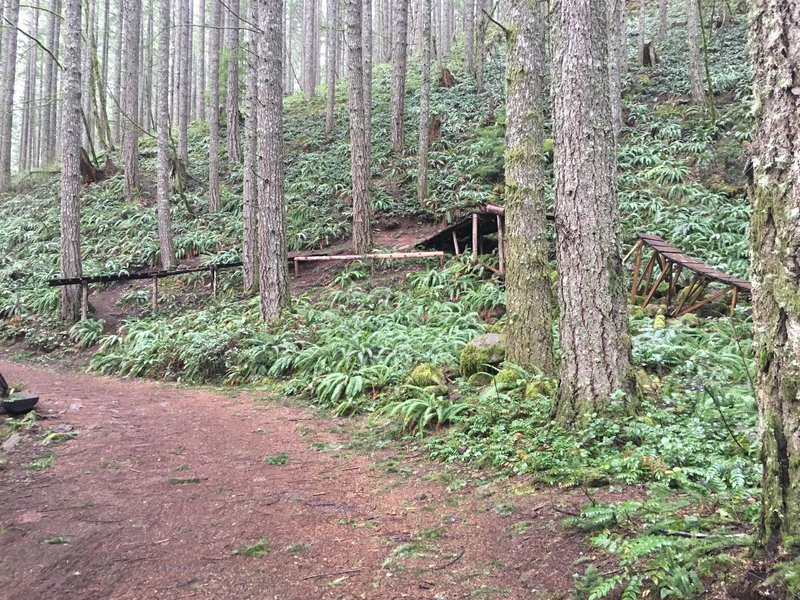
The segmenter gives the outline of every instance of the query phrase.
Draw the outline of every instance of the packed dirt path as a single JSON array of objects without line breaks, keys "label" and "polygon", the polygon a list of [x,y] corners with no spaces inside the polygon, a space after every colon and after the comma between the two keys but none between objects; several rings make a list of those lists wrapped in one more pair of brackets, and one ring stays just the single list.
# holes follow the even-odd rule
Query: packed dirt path
[{"label": "packed dirt path", "polygon": [[[0,597],[13,599],[172,598],[352,599],[565,598],[588,553],[580,535],[563,528],[554,506],[576,509],[582,502],[579,492],[524,489],[511,482],[490,484],[410,454],[394,442],[381,449],[349,435],[357,426],[352,421],[328,418],[310,409],[284,405],[257,392],[237,394],[57,371],[0,361],[0,368],[10,383],[21,382],[41,396],[38,424],[7,447],[0,477]],[[78,435],[58,445],[41,444],[47,430]],[[260,542],[270,550],[261,557],[241,546]],[[0,439],[10,439],[7,424]]]}]

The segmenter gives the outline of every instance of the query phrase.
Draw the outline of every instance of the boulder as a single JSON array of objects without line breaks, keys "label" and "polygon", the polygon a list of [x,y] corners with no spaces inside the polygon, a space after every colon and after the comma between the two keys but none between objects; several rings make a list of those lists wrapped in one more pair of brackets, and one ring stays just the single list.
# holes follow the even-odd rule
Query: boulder
[{"label": "boulder", "polygon": [[506,346],[505,337],[498,333],[487,333],[477,337],[466,345],[461,354],[460,361],[460,368],[462,376],[467,377],[479,372],[491,372],[505,360]]},{"label": "boulder", "polygon": [[432,386],[443,386],[446,382],[444,371],[441,367],[431,364],[425,363],[417,366],[408,374],[407,381],[408,384],[422,388],[426,388]]}]

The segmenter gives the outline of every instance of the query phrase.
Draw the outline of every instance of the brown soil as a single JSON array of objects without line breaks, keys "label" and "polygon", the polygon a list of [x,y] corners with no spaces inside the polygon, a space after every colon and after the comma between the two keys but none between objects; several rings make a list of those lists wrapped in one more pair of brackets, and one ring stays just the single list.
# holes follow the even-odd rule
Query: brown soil
[{"label": "brown soil", "polygon": [[[0,589],[4,598],[266,598],[283,599],[567,598],[574,574],[589,554],[581,536],[561,527],[562,510],[575,511],[586,499],[578,492],[535,488],[522,482],[486,483],[479,473],[467,474],[429,461],[394,444],[382,449],[357,432],[357,421],[328,418],[312,410],[283,404],[258,392],[236,394],[49,370],[0,361],[0,368],[10,382],[21,382],[41,396],[38,410],[42,419],[6,453],[0,476]],[[52,430],[77,432],[76,438],[57,445],[41,445],[41,435]],[[239,546],[265,540],[271,551],[261,558],[236,553]],[[33,471],[33,460],[53,455],[52,467]],[[9,438],[8,428],[0,430],[0,440]]]}]

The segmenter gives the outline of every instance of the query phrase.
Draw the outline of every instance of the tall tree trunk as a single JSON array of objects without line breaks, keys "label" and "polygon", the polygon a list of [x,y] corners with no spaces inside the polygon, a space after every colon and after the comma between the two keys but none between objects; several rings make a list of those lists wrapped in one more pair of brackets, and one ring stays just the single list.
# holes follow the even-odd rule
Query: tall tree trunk
[{"label": "tall tree trunk", "polygon": [[[206,119],[206,68],[205,70],[206,60],[206,0],[200,0],[197,21],[198,19],[198,35],[199,45],[197,59],[197,69],[198,73],[197,78],[195,118],[201,120]],[[253,2],[259,1],[257,0],[250,0]]]},{"label": "tall tree trunk", "polygon": [[231,163],[241,163],[239,115],[239,30],[240,0],[229,0],[228,53],[227,112],[227,125],[226,129],[228,157]]},{"label": "tall tree trunk", "polygon": [[223,22],[221,0],[211,0],[212,20],[210,43],[210,54],[208,83],[209,87],[209,112],[208,116],[209,126],[209,211],[214,214],[220,210],[219,142],[219,78],[220,64],[221,30]]},{"label": "tall tree trunk", "polygon": [[287,267],[283,151],[283,10],[282,3],[269,0],[261,0],[259,8],[263,33],[262,46],[258,85],[262,106],[259,116],[259,211],[258,215],[259,247],[260,294],[262,318],[267,321],[277,319],[289,302]]},{"label": "tall tree trunk", "polygon": [[464,0],[465,38],[465,58],[464,63],[465,71],[471,75],[475,75],[475,16],[476,0]]},{"label": "tall tree trunk", "polygon": [[124,190],[125,196],[130,202],[138,192],[140,185],[139,154],[138,143],[139,132],[138,128],[139,118],[139,47],[141,24],[141,0],[125,0],[124,5],[125,24],[124,28],[126,40],[124,56],[125,62],[124,93],[125,98],[122,133],[122,158],[125,172],[124,183]]},{"label": "tall tree trunk", "polygon": [[645,66],[645,62],[646,24],[646,7],[645,0],[639,0],[639,6],[638,49],[637,53],[640,66]]},{"label": "tall tree trunk", "polygon": [[[178,70],[178,85],[179,89],[178,100],[178,158],[182,171],[189,163],[188,140],[188,127],[191,107],[190,102],[190,95],[191,79],[190,75],[191,55],[191,35],[192,31],[191,8],[190,0],[181,0],[180,7],[180,17],[181,21],[179,45],[180,64]],[[169,69],[162,75],[167,76]],[[231,6],[235,5],[234,1]]]},{"label": "tall tree trunk", "polygon": [[669,27],[668,16],[668,0],[659,0],[659,20],[658,41],[663,44],[666,41]]},{"label": "tall tree trunk", "polygon": [[141,126],[145,131],[149,132],[155,130],[155,121],[153,107],[153,86],[154,82],[153,78],[154,16],[154,0],[147,0],[147,16],[146,39],[144,30],[142,33],[142,38],[147,40],[145,43],[146,52],[141,52],[142,72],[145,76],[139,80],[142,87],[140,93],[141,105],[139,115],[139,122]]},{"label": "tall tree trunk", "polygon": [[[27,56],[25,81],[23,93],[23,116],[21,132],[19,159],[19,170],[23,172],[31,170],[34,165],[34,132],[37,126],[35,119],[36,92],[36,76],[38,60],[38,45],[31,39],[27,46]],[[31,33],[34,39],[38,39],[39,8],[34,0],[33,7],[33,25]]]},{"label": "tall tree trunk", "polygon": [[432,35],[431,26],[431,0],[423,0],[421,12],[423,39],[421,62],[422,78],[420,96],[420,112],[417,198],[420,205],[424,205],[427,199],[428,191],[428,153],[430,141],[430,115]]},{"label": "tall tree trunk", "polygon": [[82,136],[84,148],[89,148],[91,142],[90,137],[93,138],[94,124],[94,118],[92,107],[94,80],[92,73],[92,56],[93,52],[92,41],[92,23],[94,18],[95,6],[95,0],[84,0],[86,7],[86,18],[83,23],[84,27],[83,42],[82,89],[81,93],[83,116],[86,123]]},{"label": "tall tree trunk", "polygon": [[318,47],[317,43],[318,35],[318,31],[315,25],[317,21],[317,14],[319,7],[319,0],[305,0],[304,5],[303,28],[303,91],[307,100],[313,98],[315,91],[316,70],[318,63]]},{"label": "tall tree trunk", "polygon": [[[60,277],[65,278],[82,277],[82,270],[80,248],[80,142],[82,126],[81,107],[81,0],[65,0],[65,20],[64,59],[62,157],[60,204],[60,252],[61,256]],[[78,321],[81,314],[81,286],[63,286],[61,293],[61,317],[69,323]]]},{"label": "tall tree trunk", "polygon": [[398,155],[402,154],[405,142],[404,133],[404,123],[406,92],[408,17],[409,0],[395,0],[394,29],[394,45],[392,53],[393,62],[392,81],[392,114],[391,139],[394,152]]},{"label": "tall tree trunk", "polygon": [[328,0],[328,26],[326,39],[327,43],[326,49],[327,53],[326,76],[327,93],[326,112],[326,134],[331,135],[334,129],[336,85],[337,75],[337,67],[339,28],[339,6],[340,0]]},{"label": "tall tree trunk", "polygon": [[702,104],[705,100],[705,92],[702,75],[701,66],[700,43],[700,29],[698,7],[697,0],[686,0],[687,28],[687,38],[692,101],[696,104]]},{"label": "tall tree trunk", "polygon": [[475,53],[476,89],[479,92],[483,91],[485,74],[486,44],[486,37],[488,25],[488,19],[487,14],[491,9],[491,0],[477,0],[477,13],[476,17],[477,23],[477,35]]},{"label": "tall tree trunk", "polygon": [[170,141],[169,107],[168,103],[169,85],[170,39],[171,35],[170,16],[170,0],[160,0],[159,13],[159,32],[157,66],[157,193],[158,219],[158,229],[162,264],[165,269],[173,268],[176,264],[170,208],[171,190],[170,178],[173,159]]},{"label": "tall tree trunk", "polygon": [[753,151],[751,242],[755,355],[758,359],[757,390],[763,471],[762,488],[762,509],[757,541],[770,558],[790,552],[800,530],[800,499],[797,494],[800,478],[800,307],[800,231],[797,224],[800,211],[800,176],[797,159],[800,142],[800,101],[790,80],[797,67],[798,38],[797,4],[775,0],[754,0],[751,7],[750,38],[756,112]]},{"label": "tall tree trunk", "polygon": [[[42,164],[49,165],[55,162],[55,138],[54,131],[55,125],[54,121],[55,113],[52,107],[57,103],[56,84],[56,64],[52,57],[45,55],[44,83],[44,106],[42,126],[42,138],[43,142],[42,157]],[[59,26],[61,22],[59,0],[51,0],[48,30],[48,46],[54,54],[57,50]]]},{"label": "tall tree trunk", "polygon": [[562,0],[554,12],[554,61],[553,76],[556,207],[556,246],[559,280],[561,366],[559,392],[553,415],[563,424],[583,423],[591,413],[605,411],[615,390],[632,393],[627,305],[624,292],[624,275],[620,253],[621,245],[616,183],[616,150],[609,99],[607,6],[605,0]]},{"label": "tall tree trunk", "polygon": [[6,23],[3,47],[4,56],[1,81],[3,93],[3,102],[0,108],[0,192],[9,190],[11,183],[11,164],[14,98],[16,74],[17,46],[17,29],[19,18],[20,0],[10,0],[5,9],[4,19]]},{"label": "tall tree trunk", "polygon": [[362,32],[363,40],[362,58],[364,62],[363,78],[365,125],[365,149],[366,153],[365,170],[365,177],[368,189],[371,181],[372,133],[372,108],[373,64],[372,60],[373,48],[372,5],[372,0],[363,0],[362,8],[363,28]]},{"label": "tall tree trunk", "polygon": [[253,28],[259,21],[259,3],[253,0],[249,0],[248,20],[251,24],[246,31],[246,78],[243,167],[243,267],[245,292],[251,293],[257,290],[259,281],[258,262],[258,181],[257,170],[259,166],[257,159],[258,151],[258,75],[260,50],[259,45],[259,35]]},{"label": "tall tree trunk", "polygon": [[122,137],[122,129],[124,118],[122,108],[125,104],[127,100],[123,97],[123,81],[122,74],[124,70],[124,47],[125,35],[124,26],[125,22],[124,5],[124,0],[118,0],[117,5],[117,22],[115,63],[116,67],[116,71],[114,88],[115,105],[114,132],[114,138],[115,142],[121,143]]},{"label": "tall tree trunk", "polygon": [[353,246],[355,254],[362,254],[368,251],[371,246],[371,233],[368,183],[366,178],[368,161],[367,140],[367,115],[365,106],[362,19],[362,0],[347,0],[347,20],[349,87],[349,100],[351,151],[352,199],[353,219]]},{"label": "tall tree trunk", "polygon": [[544,105],[547,95],[545,36],[548,7],[547,0],[525,0],[513,3],[508,7],[512,24],[507,35],[507,63],[506,67],[507,109],[505,167],[506,248],[507,344],[508,360],[527,367],[533,366],[547,373],[554,373],[554,363],[549,256],[549,244],[546,219],[547,203],[544,192],[546,178],[542,151],[544,140]]},{"label": "tall tree trunk", "polygon": [[612,119],[615,137],[619,135],[622,125],[623,114],[622,99],[622,74],[627,52],[625,0],[608,0],[608,29],[609,59],[608,63],[610,86],[610,96]]}]

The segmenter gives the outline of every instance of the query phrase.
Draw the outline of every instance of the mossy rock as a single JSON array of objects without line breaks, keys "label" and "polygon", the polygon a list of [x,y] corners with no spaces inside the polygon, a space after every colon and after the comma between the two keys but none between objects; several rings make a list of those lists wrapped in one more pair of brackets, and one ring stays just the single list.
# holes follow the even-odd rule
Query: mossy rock
[{"label": "mossy rock", "polygon": [[610,485],[610,480],[608,476],[597,471],[588,471],[583,476],[583,486],[590,488],[595,488],[604,487]]},{"label": "mossy rock", "polygon": [[513,369],[508,368],[500,370],[494,378],[494,382],[499,386],[503,385],[514,384],[520,379],[520,375],[518,371]]},{"label": "mossy rock", "polygon": [[446,380],[443,369],[435,365],[426,363],[416,366],[409,374],[406,381],[409,384],[422,388],[426,388],[430,386],[440,386],[445,384]]},{"label": "mossy rock", "polygon": [[433,396],[440,397],[447,396],[449,391],[446,385],[431,385],[424,387],[424,390]]},{"label": "mossy rock", "polygon": [[482,388],[487,386],[491,384],[494,378],[488,373],[484,372],[479,372],[472,375],[468,378],[468,382],[470,386],[478,388]]},{"label": "mossy rock", "polygon": [[641,318],[645,316],[645,313],[641,306],[634,304],[629,304],[629,315],[634,318]]},{"label": "mossy rock", "polygon": [[525,399],[531,399],[537,396],[541,396],[550,397],[554,396],[556,389],[556,384],[555,380],[549,379],[536,379],[528,384],[525,391]]},{"label": "mossy rock", "polygon": [[692,313],[688,313],[680,317],[678,320],[683,325],[691,327],[699,327],[702,321],[696,314]]},{"label": "mossy rock", "polygon": [[664,329],[666,326],[666,318],[663,314],[659,314],[655,316],[653,323],[653,329]]},{"label": "mossy rock", "polygon": [[487,333],[477,337],[466,345],[460,356],[460,368],[462,376],[467,377],[479,372],[491,372],[493,367],[497,367],[505,360],[506,352],[506,344],[505,337],[498,333]]}]

